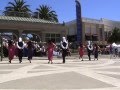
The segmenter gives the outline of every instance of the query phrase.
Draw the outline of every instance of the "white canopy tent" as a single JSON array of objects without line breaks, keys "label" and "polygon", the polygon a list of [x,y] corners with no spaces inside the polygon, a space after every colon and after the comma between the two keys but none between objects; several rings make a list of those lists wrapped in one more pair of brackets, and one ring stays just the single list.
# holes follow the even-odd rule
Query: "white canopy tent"
[{"label": "white canopy tent", "polygon": [[[117,48],[119,48],[120,46],[120,44],[113,43],[112,46],[112,47]],[[105,46],[108,48],[110,48],[110,45],[107,45],[109,46]]]},{"label": "white canopy tent", "polygon": [[116,46],[118,47],[119,48],[120,48],[120,44]]},{"label": "white canopy tent", "polygon": [[114,44],[113,42],[112,47],[117,47],[118,46],[115,42]]}]

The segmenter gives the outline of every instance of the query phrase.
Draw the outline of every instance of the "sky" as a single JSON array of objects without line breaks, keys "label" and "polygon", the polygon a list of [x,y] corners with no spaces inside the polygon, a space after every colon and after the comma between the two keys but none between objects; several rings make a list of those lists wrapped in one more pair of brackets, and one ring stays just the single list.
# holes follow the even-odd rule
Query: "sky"
[{"label": "sky", "polygon": [[[82,8],[82,17],[92,18],[95,19],[99,19],[103,18],[117,21],[120,21],[120,0],[80,0]],[[58,16],[59,21],[61,24],[64,20],[64,22],[68,22],[72,20],[76,19],[76,13],[75,0],[25,0],[27,2],[26,4],[30,5],[30,9],[33,11],[34,11],[40,6],[38,5],[42,5],[42,4],[50,6],[52,9],[52,10],[56,11],[56,12]],[[8,4],[9,1],[14,1],[12,0],[0,0],[0,10],[4,10],[4,9]]]}]

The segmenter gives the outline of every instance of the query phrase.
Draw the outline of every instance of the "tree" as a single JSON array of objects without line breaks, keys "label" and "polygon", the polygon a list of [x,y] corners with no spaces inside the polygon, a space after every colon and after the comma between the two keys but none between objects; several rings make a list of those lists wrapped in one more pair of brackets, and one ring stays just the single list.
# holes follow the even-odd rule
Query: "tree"
[{"label": "tree", "polygon": [[112,33],[108,40],[109,43],[113,43],[113,42],[117,43],[120,42],[120,29],[118,28],[114,28]]},{"label": "tree", "polygon": [[34,17],[37,18],[43,19],[46,20],[59,22],[58,21],[57,15],[55,11],[51,10],[51,7],[50,7],[46,5],[40,5],[39,8],[36,9],[36,12],[34,12]]},{"label": "tree", "polygon": [[26,2],[23,0],[14,0],[14,2],[9,2],[8,4],[10,5],[6,7],[5,8],[4,14],[7,16],[12,16],[25,17],[30,17],[30,14],[31,10],[29,9],[29,5],[26,5]]}]

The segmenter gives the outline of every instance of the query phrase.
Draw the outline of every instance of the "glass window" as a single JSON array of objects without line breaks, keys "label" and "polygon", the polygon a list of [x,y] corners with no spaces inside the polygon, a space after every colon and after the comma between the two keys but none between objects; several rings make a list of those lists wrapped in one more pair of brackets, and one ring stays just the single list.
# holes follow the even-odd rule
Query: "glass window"
[{"label": "glass window", "polygon": [[55,38],[52,38],[51,39],[54,43],[55,41],[56,43]]},{"label": "glass window", "polygon": [[55,39],[55,34],[51,34],[51,38],[53,38],[54,37]]},{"label": "glass window", "polygon": [[56,37],[60,37],[60,34],[56,34]]},{"label": "glass window", "polygon": [[89,40],[91,40],[91,36],[89,36],[85,35],[85,39],[88,41]]},{"label": "glass window", "polygon": [[56,38],[56,42],[60,42],[60,38]]},{"label": "glass window", "polygon": [[45,38],[45,40],[47,43],[50,39],[51,38]]},{"label": "glass window", "polygon": [[98,41],[98,36],[94,36],[93,34],[92,39],[92,41]]},{"label": "glass window", "polygon": [[45,37],[50,37],[50,34],[48,32]]},{"label": "glass window", "polygon": [[48,40],[51,40],[55,42],[60,42],[60,34],[47,33],[46,32],[45,39],[46,43]]}]

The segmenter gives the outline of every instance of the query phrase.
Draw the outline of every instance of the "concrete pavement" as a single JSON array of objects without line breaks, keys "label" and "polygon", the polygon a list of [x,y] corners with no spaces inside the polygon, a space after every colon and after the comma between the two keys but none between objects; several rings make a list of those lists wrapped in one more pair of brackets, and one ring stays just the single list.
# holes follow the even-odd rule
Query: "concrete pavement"
[{"label": "concrete pavement", "polygon": [[99,60],[97,61],[91,60],[93,61],[88,61],[88,60],[85,56],[85,61],[80,61],[82,60],[78,59],[78,56],[75,56],[71,57],[67,57],[66,62],[66,64],[61,64],[62,60],[63,59],[54,57],[54,63],[52,64],[48,64],[47,57],[37,57],[33,58],[32,63],[28,63],[30,62],[26,59],[28,58],[24,58],[22,63],[20,65],[17,58],[13,60],[11,64],[8,63],[7,58],[0,62],[0,90],[8,90],[6,89],[13,90],[120,90],[120,58],[113,59],[109,59],[109,56],[101,56]]}]

